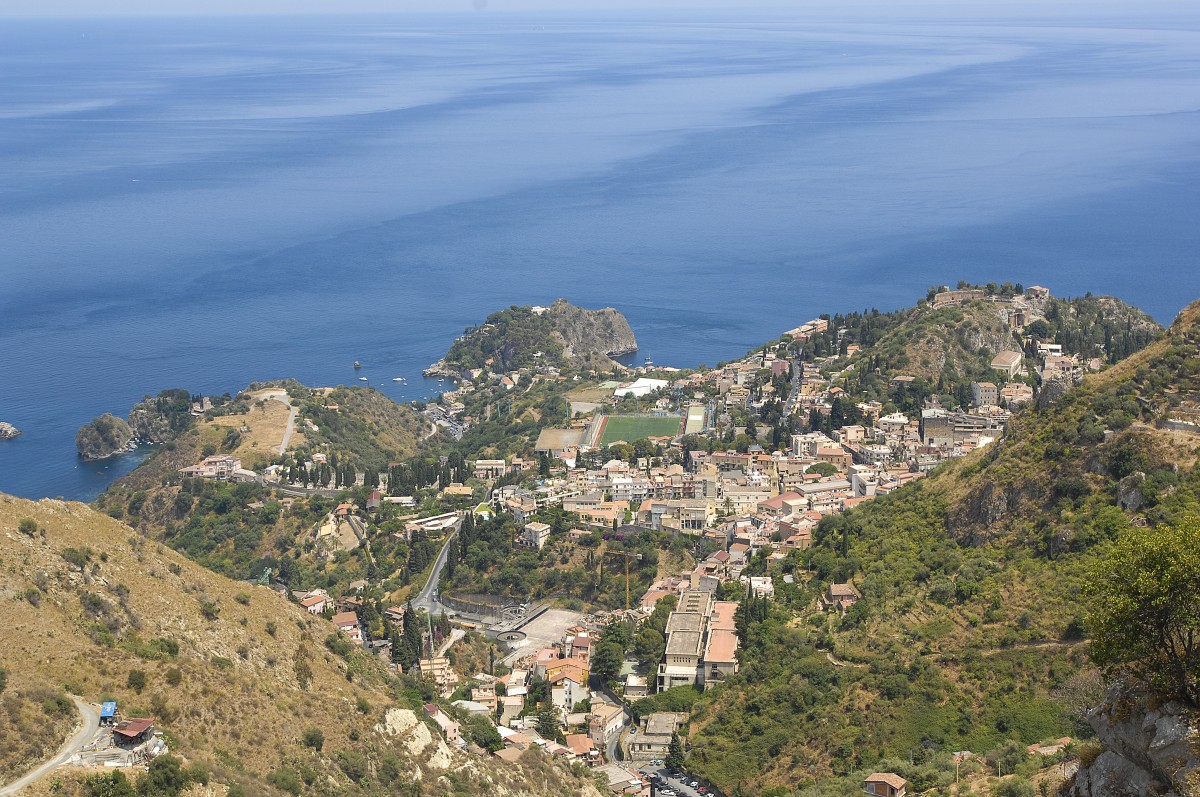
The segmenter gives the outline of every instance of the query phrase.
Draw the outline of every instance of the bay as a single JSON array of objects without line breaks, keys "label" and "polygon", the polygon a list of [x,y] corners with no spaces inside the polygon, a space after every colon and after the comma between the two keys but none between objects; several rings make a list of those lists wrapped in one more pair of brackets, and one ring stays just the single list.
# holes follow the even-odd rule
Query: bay
[{"label": "bay", "polygon": [[371,384],[399,401],[428,397],[438,388],[418,375],[463,329],[498,308],[565,297],[582,306],[615,306],[629,317],[646,357],[682,367],[728,359],[823,311],[910,306],[931,285],[964,279],[1045,284],[1057,294],[1115,293],[1167,323],[1200,289],[1200,23],[1182,4],[1084,17],[1079,6],[979,15],[933,6],[889,18],[824,12],[765,15],[471,15],[271,19],[6,21],[0,29],[0,416],[26,433],[0,445],[0,492],[90,500],[138,458],[86,465],[74,455],[74,430],[104,410],[122,414],[143,395],[171,386],[205,393],[235,391],[253,379],[293,377],[310,384],[357,384],[352,362],[360,359]]}]

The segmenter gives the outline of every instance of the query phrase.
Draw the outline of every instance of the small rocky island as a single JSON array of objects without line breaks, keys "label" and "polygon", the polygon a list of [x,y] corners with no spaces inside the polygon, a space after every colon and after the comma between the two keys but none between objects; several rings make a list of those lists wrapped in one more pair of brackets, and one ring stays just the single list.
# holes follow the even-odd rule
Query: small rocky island
[{"label": "small rocky island", "polygon": [[0,422],[0,440],[12,439],[20,435],[21,431],[8,422]]},{"label": "small rocky island", "polygon": [[76,436],[76,444],[80,457],[88,462],[106,459],[134,447],[132,429],[124,420],[109,413],[105,413],[79,429]]},{"label": "small rocky island", "polygon": [[425,370],[425,375],[460,379],[476,370],[486,368],[498,374],[532,366],[555,366],[595,364],[612,367],[611,358],[636,351],[639,345],[627,320],[619,311],[612,308],[589,310],[572,305],[564,299],[559,299],[548,307],[532,306],[514,307],[491,314],[482,325],[467,329],[442,359]]}]

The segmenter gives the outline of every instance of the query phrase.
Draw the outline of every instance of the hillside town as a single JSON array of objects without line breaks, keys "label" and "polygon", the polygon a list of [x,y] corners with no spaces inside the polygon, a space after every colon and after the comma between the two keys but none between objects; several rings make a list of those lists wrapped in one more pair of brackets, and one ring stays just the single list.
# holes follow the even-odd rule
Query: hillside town
[{"label": "hillside town", "polygon": [[[277,488],[286,501],[360,487],[366,501],[338,503],[311,532],[317,551],[328,557],[369,545],[385,517],[401,519],[391,536],[436,544],[441,552],[421,592],[375,616],[368,594],[377,584],[361,579],[338,591],[276,586],[312,614],[325,617],[346,641],[402,671],[406,666],[430,682],[444,702],[426,704],[425,713],[449,744],[509,759],[536,745],[555,757],[602,770],[614,793],[642,794],[671,774],[663,768],[687,713],[638,709],[649,699],[680,687],[702,689],[739,672],[740,618],[750,602],[769,601],[796,576],[781,566],[791,555],[810,548],[823,520],[898,490],[946,463],[1001,440],[1013,412],[1036,399],[1035,385],[1076,380],[1103,365],[1098,358],[1064,354],[1059,343],[1029,338],[1024,344],[994,353],[988,362],[992,378],[971,380],[951,407],[929,389],[905,404],[923,378],[900,372],[889,377],[888,401],[863,399],[845,388],[859,361],[855,344],[816,357],[803,347],[816,338],[838,342],[842,333],[824,316],[787,330],[777,343],[715,368],[688,371],[647,365],[623,370],[615,380],[598,375],[590,405],[575,401],[566,426],[543,428],[525,455],[480,456],[455,467],[453,481],[438,475],[425,493],[402,489],[403,464],[342,477],[322,451],[295,465],[274,464],[260,472],[245,469],[235,456],[214,454],[180,471],[182,477],[257,484]],[[618,540],[648,532],[685,541],[691,563],[673,570],[661,568],[648,588],[630,595],[630,560],[641,555],[604,548],[624,558],[625,607],[585,613],[548,600],[517,602],[448,594],[440,584],[447,552],[465,524],[497,518],[509,523],[511,551],[540,553],[587,539]],[[540,382],[573,384],[581,379],[551,366],[501,374],[478,368],[424,412],[457,439],[504,403],[488,403],[482,418],[467,411],[485,391],[520,392]],[[631,653],[596,675],[597,650],[615,625],[636,630],[654,618],[666,600],[662,653],[653,672],[641,672]],[[452,648],[470,632],[492,639],[502,655],[487,671],[455,672]],[[1049,293],[1037,287],[994,304],[1017,336]],[[843,615],[863,599],[854,582],[825,584],[810,610]],[[994,299],[979,290],[944,290],[931,298],[934,308]],[[904,794],[903,778],[880,772],[864,785],[869,794]],[[410,664],[397,656],[400,639],[420,652]],[[683,793],[705,793],[706,785],[682,783]]]}]

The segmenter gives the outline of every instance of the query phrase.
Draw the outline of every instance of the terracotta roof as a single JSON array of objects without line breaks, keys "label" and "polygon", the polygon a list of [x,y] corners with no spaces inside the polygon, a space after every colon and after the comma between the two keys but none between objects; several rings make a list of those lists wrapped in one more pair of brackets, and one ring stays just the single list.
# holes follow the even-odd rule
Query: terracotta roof
[{"label": "terracotta roof", "polygon": [[907,782],[905,779],[894,773],[873,773],[864,780],[865,783],[872,783],[876,782],[883,783],[895,789],[899,789],[904,788]]},{"label": "terracotta roof", "polygon": [[552,686],[562,680],[569,679],[582,686],[587,684],[587,677],[583,674],[587,671],[576,665],[571,665],[551,674],[547,680]]},{"label": "terracotta roof", "polygon": [[322,602],[327,602],[327,596],[311,596],[300,601],[300,604],[305,607],[310,607]]},{"label": "terracotta roof", "polygon": [[340,627],[344,625],[358,625],[358,620],[357,615],[353,612],[343,612],[333,616],[331,619],[334,624]]},{"label": "terracotta roof", "polygon": [[705,654],[705,660],[709,662],[716,662],[727,663],[736,661],[737,637],[735,632],[720,629],[710,631],[707,648]]},{"label": "terracotta roof", "polygon": [[586,755],[595,751],[595,743],[590,737],[584,734],[567,734],[566,739],[567,747],[576,755]]}]

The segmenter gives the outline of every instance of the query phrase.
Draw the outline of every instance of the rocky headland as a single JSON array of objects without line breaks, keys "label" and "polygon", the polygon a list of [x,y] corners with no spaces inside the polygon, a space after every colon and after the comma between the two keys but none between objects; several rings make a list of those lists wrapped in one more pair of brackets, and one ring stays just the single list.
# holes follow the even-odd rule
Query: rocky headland
[{"label": "rocky headland", "polygon": [[101,460],[135,448],[139,444],[160,445],[174,440],[191,425],[193,418],[191,414],[192,404],[190,392],[180,389],[168,389],[155,396],[147,396],[131,409],[127,421],[107,412],[79,429],[76,438],[76,445],[80,456],[86,461]]},{"label": "rocky headland", "polygon": [[614,308],[587,309],[576,306],[560,298],[548,307],[527,306],[511,308],[491,314],[483,324],[468,329],[451,347],[445,356],[424,370],[424,375],[460,379],[472,370],[486,368],[496,372],[509,372],[524,367],[583,365],[601,360],[606,367],[614,366],[611,358],[637,351],[638,343],[627,319]]}]

